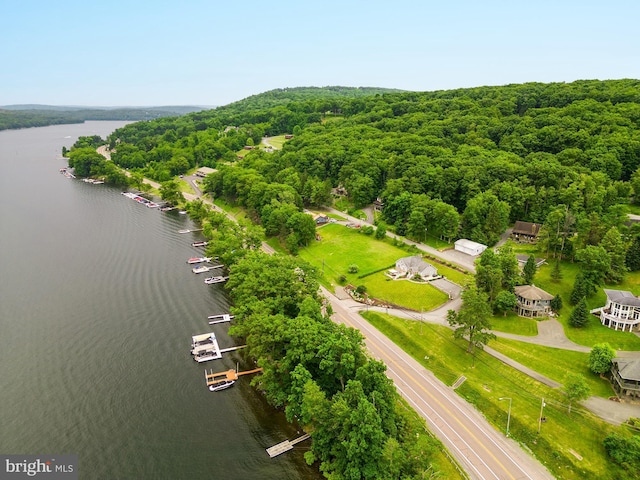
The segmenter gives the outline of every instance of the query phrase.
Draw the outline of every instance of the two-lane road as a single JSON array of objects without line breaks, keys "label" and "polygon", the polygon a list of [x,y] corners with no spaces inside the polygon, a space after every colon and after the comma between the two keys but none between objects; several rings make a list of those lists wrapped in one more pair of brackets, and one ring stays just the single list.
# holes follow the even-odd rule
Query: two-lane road
[{"label": "two-lane road", "polygon": [[438,380],[428,371],[367,322],[356,312],[350,311],[334,296],[323,289],[325,295],[331,302],[334,311],[333,320],[361,330],[370,353],[387,365],[387,374],[394,382],[398,391],[426,421],[431,431],[436,435],[469,475],[472,479],[512,479],[549,480],[554,478],[541,464],[522,450],[517,444],[498,432],[472,407],[465,402],[451,389]]}]

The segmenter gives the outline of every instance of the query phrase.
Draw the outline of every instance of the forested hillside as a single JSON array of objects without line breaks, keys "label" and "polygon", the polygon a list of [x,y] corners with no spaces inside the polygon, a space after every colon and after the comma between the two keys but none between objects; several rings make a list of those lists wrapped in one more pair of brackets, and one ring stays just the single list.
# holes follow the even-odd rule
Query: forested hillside
[{"label": "forested hillside", "polygon": [[54,107],[42,105],[30,106],[15,105],[0,108],[0,130],[23,128],[62,124],[82,123],[87,120],[125,120],[136,121],[156,119],[161,117],[174,116],[185,113],[201,110],[197,107],[183,107],[149,108],[145,109],[137,108],[94,108]]},{"label": "forested hillside", "polygon": [[[357,208],[381,197],[384,202],[383,219],[399,233],[414,236],[425,229],[451,239],[462,236],[491,245],[511,221],[520,220],[549,224],[550,215],[558,221],[545,232],[554,251],[561,245],[566,256],[589,243],[596,244],[611,226],[622,228],[623,206],[640,186],[640,175],[634,175],[640,163],[640,83],[637,79],[544,84],[536,83],[419,93],[392,93],[357,97],[316,98],[263,110],[260,95],[245,100],[238,106],[130,125],[111,135],[112,147],[119,140],[115,161],[126,168],[135,168],[162,182],[197,165],[218,167],[221,172],[208,181],[213,194],[226,196],[255,212],[257,220],[269,225],[269,216],[285,203],[297,206],[322,204],[330,201],[330,188],[342,185]],[[263,136],[294,132],[296,136],[273,154],[255,150],[239,161],[235,153],[247,144],[258,144]],[[279,195],[264,195],[265,184]],[[286,91],[264,94],[267,98],[284,95]],[[565,242],[570,230],[578,235]]]}]

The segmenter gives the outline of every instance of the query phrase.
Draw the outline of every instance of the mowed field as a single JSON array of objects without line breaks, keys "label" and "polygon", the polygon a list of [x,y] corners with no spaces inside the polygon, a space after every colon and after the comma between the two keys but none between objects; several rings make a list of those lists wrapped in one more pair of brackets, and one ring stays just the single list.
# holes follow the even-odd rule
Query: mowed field
[{"label": "mowed field", "polygon": [[[383,275],[386,270],[394,267],[397,260],[412,254],[385,241],[377,240],[372,236],[365,235],[358,230],[337,224],[330,224],[318,229],[319,240],[300,250],[299,256],[317,268],[322,278],[322,283],[329,288],[339,284],[342,275],[346,281],[341,284],[364,285],[369,296],[418,311],[428,311],[446,302],[448,298],[445,293],[428,284],[410,282],[406,280],[394,281]],[[357,265],[358,273],[349,273],[350,265]],[[436,268],[441,268],[436,264]]]}]

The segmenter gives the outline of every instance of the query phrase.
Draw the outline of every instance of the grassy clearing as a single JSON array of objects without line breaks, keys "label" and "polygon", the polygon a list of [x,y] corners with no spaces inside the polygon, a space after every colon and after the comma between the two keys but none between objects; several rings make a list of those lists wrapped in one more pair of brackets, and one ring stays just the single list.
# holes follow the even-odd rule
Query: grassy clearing
[{"label": "grassy clearing", "polygon": [[[356,286],[362,285],[367,286],[367,295],[420,311],[433,309],[447,300],[446,294],[427,284],[417,284],[406,281],[392,281],[383,275],[386,268],[392,268],[397,260],[408,255],[406,251],[386,241],[381,241],[363,234],[358,229],[350,229],[338,224],[329,224],[318,230],[322,240],[300,249],[299,256],[314,266],[321,273],[323,285],[328,286],[339,283],[340,276],[346,277],[346,282]],[[349,265],[357,265],[358,273],[348,273]],[[440,269],[440,265],[436,265],[440,273],[446,275],[453,269]]]},{"label": "grassy clearing", "polygon": [[448,299],[448,295],[432,286],[428,284],[420,284],[411,282],[407,280],[394,281],[384,275],[384,272],[380,272],[360,280],[367,288],[368,295],[397,305],[401,305],[417,311],[429,311],[445,303]]},{"label": "grassy clearing", "polygon": [[[278,135],[280,136],[269,137],[268,142],[273,148],[277,150],[282,149],[282,147],[286,140],[285,139],[285,135]],[[259,148],[267,148],[265,144],[261,143]]]},{"label": "grassy clearing", "polygon": [[237,219],[242,218],[247,216],[243,208],[226,202],[223,198],[215,198],[214,204],[223,210],[227,213],[229,213]]},{"label": "grassy clearing", "polygon": [[506,316],[500,314],[493,317],[491,321],[492,329],[501,332],[526,336],[534,336],[538,334],[538,326],[537,321],[533,320],[534,319],[519,317],[515,312],[507,312]]},{"label": "grassy clearing", "polygon": [[592,373],[588,367],[588,353],[578,352],[548,347],[503,338],[499,338],[492,343],[491,347],[530,368],[562,384],[568,372],[579,373],[587,379],[592,395],[608,398],[614,394],[610,382]]},{"label": "grassy clearing", "polygon": [[[612,431],[613,427],[601,421],[582,408],[574,406],[571,416],[567,415],[567,402],[561,392],[551,389],[495,359],[484,352],[478,352],[475,368],[471,366],[471,357],[465,352],[466,342],[453,340],[451,329],[430,324],[424,325],[422,335],[419,322],[397,319],[387,315],[370,312],[364,315],[370,322],[449,386],[462,374],[468,378],[456,392],[476,406],[498,430],[505,431],[509,403],[498,398],[512,398],[510,434],[513,438],[532,450],[538,459],[548,467],[557,478],[570,479],[599,478],[603,479],[616,478],[620,470],[608,460],[602,444],[604,437]],[[538,421],[543,397],[545,404],[543,415],[546,419],[538,433]],[[583,458],[578,459],[571,451],[575,452]]]}]

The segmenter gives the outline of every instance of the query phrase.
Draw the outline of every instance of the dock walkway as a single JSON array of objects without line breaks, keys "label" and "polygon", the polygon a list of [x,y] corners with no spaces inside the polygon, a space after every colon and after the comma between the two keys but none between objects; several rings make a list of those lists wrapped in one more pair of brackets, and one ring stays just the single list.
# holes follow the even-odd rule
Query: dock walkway
[{"label": "dock walkway", "polygon": [[295,439],[291,440],[286,440],[282,442],[267,449],[266,450],[270,457],[273,458],[281,454],[293,449],[294,445],[310,438],[310,434],[307,433]]}]

